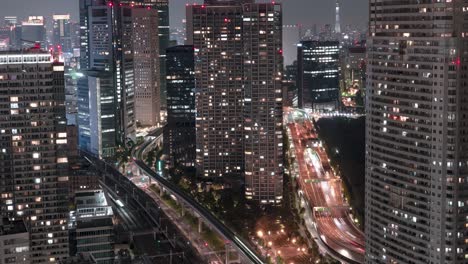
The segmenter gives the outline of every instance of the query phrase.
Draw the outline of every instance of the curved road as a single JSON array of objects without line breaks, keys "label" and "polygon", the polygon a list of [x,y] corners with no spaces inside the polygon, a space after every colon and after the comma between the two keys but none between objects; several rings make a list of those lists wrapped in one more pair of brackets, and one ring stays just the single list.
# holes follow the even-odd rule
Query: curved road
[{"label": "curved road", "polygon": [[[246,257],[251,263],[260,264],[265,263],[250,246],[227,227],[207,209],[187,194],[179,189],[176,185],[170,182],[154,171],[141,160],[138,158],[142,158],[140,154],[133,157],[136,165],[155,181],[159,183],[163,187],[168,190],[179,199],[196,211],[196,213],[204,219],[208,223],[232,245],[240,253]],[[144,143],[141,148],[139,148],[132,154],[139,154],[144,151],[145,148],[150,145],[151,141]]]}]

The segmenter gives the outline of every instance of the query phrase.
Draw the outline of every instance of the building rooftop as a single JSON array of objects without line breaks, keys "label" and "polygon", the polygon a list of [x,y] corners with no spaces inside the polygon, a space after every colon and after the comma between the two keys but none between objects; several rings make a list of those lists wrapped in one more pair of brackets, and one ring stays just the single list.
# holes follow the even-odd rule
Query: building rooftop
[{"label": "building rooftop", "polygon": [[108,203],[105,195],[102,190],[85,190],[81,191],[77,191],[75,194],[76,215],[76,219],[90,218],[113,217],[113,212],[112,207]]},{"label": "building rooftop", "polygon": [[23,220],[19,220],[11,221],[9,219],[5,218],[4,219],[0,219],[0,236],[7,235],[17,234],[22,233],[28,233],[28,231],[25,224]]}]

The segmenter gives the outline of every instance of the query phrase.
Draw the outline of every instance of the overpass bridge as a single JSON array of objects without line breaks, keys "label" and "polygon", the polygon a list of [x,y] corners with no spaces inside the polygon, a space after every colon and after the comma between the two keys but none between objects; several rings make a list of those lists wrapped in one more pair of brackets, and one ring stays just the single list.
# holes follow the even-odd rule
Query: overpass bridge
[{"label": "overpass bridge", "polygon": [[[158,128],[147,136],[150,138],[132,151],[133,160],[130,165],[132,171],[136,174],[148,177],[149,185],[154,183],[158,188],[162,194],[168,194],[172,197],[175,197],[176,202],[181,206],[183,210],[190,210],[198,219],[199,233],[203,224],[211,230],[217,233],[224,240],[226,251],[226,258],[225,263],[258,264],[262,264],[266,263],[251,247],[250,245],[232,231],[206,208],[180,189],[176,185],[169,181],[160,174],[152,170],[143,160],[146,153],[153,148],[161,144],[162,140],[162,128]],[[119,174],[119,177],[124,176],[116,169],[102,160],[90,157],[97,162],[106,170],[110,169]],[[140,191],[147,188],[138,184],[138,183],[127,178],[129,182],[133,183],[134,187]],[[233,252],[237,253],[238,258],[234,260],[228,258],[228,252]]]}]

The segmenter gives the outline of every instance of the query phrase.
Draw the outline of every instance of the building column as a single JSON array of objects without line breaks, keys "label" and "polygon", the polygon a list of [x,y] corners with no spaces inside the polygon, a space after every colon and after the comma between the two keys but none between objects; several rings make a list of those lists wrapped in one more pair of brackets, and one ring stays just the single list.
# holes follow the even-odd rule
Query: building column
[{"label": "building column", "polygon": [[201,217],[199,217],[198,220],[198,233],[199,233],[201,234],[203,230],[203,220],[202,222]]}]

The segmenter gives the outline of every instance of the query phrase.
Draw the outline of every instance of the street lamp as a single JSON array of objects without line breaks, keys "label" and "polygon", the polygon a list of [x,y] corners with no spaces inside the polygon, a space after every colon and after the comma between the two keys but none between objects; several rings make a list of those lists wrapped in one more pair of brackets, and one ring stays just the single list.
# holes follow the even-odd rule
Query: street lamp
[{"label": "street lamp", "polygon": [[264,237],[263,236],[263,232],[260,230],[258,231],[257,232],[257,236],[260,238]]}]

